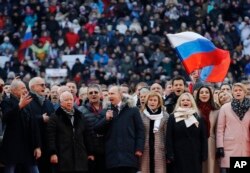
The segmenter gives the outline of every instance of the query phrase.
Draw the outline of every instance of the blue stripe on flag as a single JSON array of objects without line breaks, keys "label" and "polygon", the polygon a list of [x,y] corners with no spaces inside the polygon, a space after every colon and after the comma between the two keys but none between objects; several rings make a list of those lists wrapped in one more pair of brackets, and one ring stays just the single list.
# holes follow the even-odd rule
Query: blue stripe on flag
[{"label": "blue stripe on flag", "polygon": [[28,33],[25,33],[23,42],[24,41],[26,41],[32,39],[32,33],[31,32],[26,32]]},{"label": "blue stripe on flag", "polygon": [[205,81],[212,71],[214,67],[213,65],[211,66],[207,66],[202,69],[200,75],[200,77],[202,81]]},{"label": "blue stripe on flag", "polygon": [[181,46],[176,47],[177,50],[181,56],[183,60],[184,60],[190,56],[190,55],[198,53],[214,51],[213,50],[217,48],[213,45],[213,43],[208,40],[202,39],[198,39],[196,40],[179,45]]}]

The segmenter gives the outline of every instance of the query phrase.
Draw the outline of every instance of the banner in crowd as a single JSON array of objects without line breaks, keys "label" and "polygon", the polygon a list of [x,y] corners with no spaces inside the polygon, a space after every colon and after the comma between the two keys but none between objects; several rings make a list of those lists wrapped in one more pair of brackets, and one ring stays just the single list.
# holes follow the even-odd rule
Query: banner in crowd
[{"label": "banner in crowd", "polygon": [[66,77],[67,75],[67,69],[59,69],[61,68],[49,69],[47,68],[45,71],[46,76],[49,77]]},{"label": "banner in crowd", "polygon": [[84,63],[85,59],[85,55],[79,54],[77,55],[63,55],[62,57],[62,61],[65,62],[66,61],[70,69],[72,69],[73,66],[77,58],[79,59],[81,63]]},{"label": "banner in crowd", "polygon": [[60,85],[63,81],[64,83],[66,76],[67,78],[68,73],[67,69],[56,68],[54,69],[47,69],[49,68],[45,69],[45,78],[46,82],[51,84],[52,85],[57,84],[55,85]]},{"label": "banner in crowd", "polygon": [[173,47],[177,52],[187,73],[190,74],[195,70],[201,69],[200,77],[202,81],[209,82],[222,82],[224,79],[228,71],[230,63],[230,56],[229,52],[218,48],[208,39],[196,33],[192,32],[184,32],[176,34],[167,34],[168,39]]},{"label": "banner in crowd", "polygon": [[10,57],[4,56],[0,56],[0,67],[3,68],[4,68],[6,62],[10,61]]}]

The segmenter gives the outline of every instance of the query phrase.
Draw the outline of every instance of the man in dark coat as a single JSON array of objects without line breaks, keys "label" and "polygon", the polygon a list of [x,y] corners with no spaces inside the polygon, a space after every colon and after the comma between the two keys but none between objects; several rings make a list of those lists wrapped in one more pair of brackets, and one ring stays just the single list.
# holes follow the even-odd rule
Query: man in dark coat
[{"label": "man in dark coat", "polygon": [[138,165],[138,160],[142,155],[144,147],[145,138],[144,133],[144,128],[140,114],[139,109],[134,105],[130,102],[125,102],[120,89],[118,86],[114,86],[109,89],[109,99],[111,103],[111,109],[104,110],[102,117],[95,126],[95,130],[99,132],[105,132],[105,144],[106,162],[106,166],[110,173],[136,173]]},{"label": "man in dark coat", "polygon": [[98,121],[100,117],[100,114],[102,110],[101,91],[101,89],[99,85],[95,84],[88,86],[87,93],[87,100],[78,108],[83,114],[87,121],[88,129],[90,130],[91,136],[93,139],[93,151],[95,158],[94,163],[90,163],[90,167],[89,173],[104,173],[106,172],[105,167],[105,148],[104,143],[105,139],[103,134],[97,133],[94,130],[94,126]]},{"label": "man in dark coat", "polygon": [[170,114],[172,113],[174,109],[178,99],[181,94],[185,92],[186,81],[185,80],[182,76],[177,76],[172,79],[172,88],[173,92],[165,98],[164,104],[166,108],[168,113]]},{"label": "man in dark coat", "polygon": [[48,122],[49,118],[52,113],[54,113],[54,109],[53,105],[49,100],[45,98],[46,93],[45,92],[45,88],[46,88],[44,79],[40,77],[35,77],[30,80],[29,84],[30,94],[32,98],[31,106],[35,113],[36,118],[38,121],[40,130],[41,140],[42,147],[41,147],[43,154],[38,163],[39,171],[42,173],[50,173],[51,171],[51,167],[49,161],[47,150],[46,141],[46,126]]},{"label": "man in dark coat", "polygon": [[50,162],[57,165],[57,172],[70,173],[84,173],[88,171],[88,159],[94,160],[94,156],[92,154],[92,143],[91,136],[87,128],[86,121],[81,112],[73,106],[74,104],[74,100],[73,96],[70,92],[66,91],[60,95],[60,107],[56,110],[55,114],[50,119],[47,127],[48,137],[48,148],[50,155]]},{"label": "man in dark coat", "polygon": [[23,82],[19,80],[14,80],[11,84],[11,93],[10,98],[6,98],[1,104],[3,112],[3,122],[5,123],[6,127],[3,139],[2,151],[1,155],[3,162],[5,165],[5,173],[14,173],[17,164],[21,164],[26,167],[30,173],[39,173],[36,163],[36,159],[38,159],[41,155],[40,142],[40,138],[38,125],[31,108],[30,103],[32,99],[28,94],[27,88]]}]

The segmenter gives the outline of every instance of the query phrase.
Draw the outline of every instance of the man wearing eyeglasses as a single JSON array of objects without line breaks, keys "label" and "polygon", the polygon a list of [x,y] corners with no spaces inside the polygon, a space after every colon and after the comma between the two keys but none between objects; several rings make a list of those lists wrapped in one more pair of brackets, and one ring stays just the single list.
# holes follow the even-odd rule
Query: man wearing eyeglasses
[{"label": "man wearing eyeglasses", "polygon": [[90,161],[90,168],[89,173],[105,173],[105,164],[104,143],[104,135],[99,133],[96,133],[93,128],[94,128],[94,124],[99,120],[101,111],[102,111],[101,90],[100,86],[96,84],[93,84],[87,87],[87,98],[83,103],[78,109],[82,112],[87,121],[88,129],[90,129],[91,135],[93,139],[93,146],[95,159],[94,163]]},{"label": "man wearing eyeglasses", "polygon": [[45,92],[46,87],[44,79],[40,77],[33,77],[29,82],[30,96],[31,94],[32,99],[31,106],[35,113],[36,113],[36,117],[38,121],[40,129],[41,137],[42,149],[43,155],[40,159],[38,163],[38,168],[39,166],[40,173],[50,173],[51,171],[49,160],[49,156],[45,147],[46,141],[46,126],[48,122],[50,115],[55,112],[54,109],[53,105],[49,100],[45,98],[46,93]]}]

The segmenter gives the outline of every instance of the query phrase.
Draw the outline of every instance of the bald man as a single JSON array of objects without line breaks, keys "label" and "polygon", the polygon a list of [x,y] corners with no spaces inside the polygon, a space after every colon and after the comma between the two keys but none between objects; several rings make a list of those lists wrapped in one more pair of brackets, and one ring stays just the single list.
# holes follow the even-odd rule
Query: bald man
[{"label": "bald man", "polygon": [[17,165],[21,165],[27,168],[27,173],[39,173],[38,168],[36,164],[36,160],[41,157],[41,147],[39,131],[38,124],[34,113],[30,104],[32,100],[25,85],[22,81],[18,80],[13,80],[10,86],[10,98],[5,98],[1,104],[2,109],[3,113],[3,121],[6,126],[5,133],[3,137],[2,150],[1,154],[1,158],[5,165],[5,172],[10,173],[14,173],[15,169]]},{"label": "bald man", "polygon": [[41,142],[42,146],[41,147],[43,154],[41,158],[39,159],[38,164],[39,169],[40,173],[49,173],[53,170],[51,170],[51,166],[48,160],[48,154],[46,144],[46,126],[48,122],[49,118],[54,112],[54,107],[52,103],[45,97],[46,93],[45,92],[46,86],[45,81],[43,78],[39,77],[33,77],[29,82],[30,96],[31,94],[32,99],[31,106],[35,113],[35,115],[34,115],[37,119],[39,124],[41,137]]},{"label": "bald man", "polygon": [[113,173],[136,173],[138,166],[138,161],[141,156],[143,151],[145,138],[144,135],[144,128],[140,114],[139,110],[136,106],[132,104],[131,100],[126,100],[123,97],[122,92],[119,86],[112,86],[109,90],[108,96],[111,104],[110,108],[103,111],[99,121],[98,122],[95,127],[96,131],[105,134],[105,141],[106,165],[108,172]]},{"label": "bald man", "polygon": [[74,99],[73,95],[68,91],[64,91],[60,96],[60,107],[56,111],[54,115],[50,118],[47,128],[48,136],[48,148],[50,155],[50,163],[56,165],[57,165],[57,173],[86,173],[88,170],[88,159],[93,160],[95,159],[92,153],[92,139],[87,127],[87,122],[81,112],[77,110],[74,106]]}]

